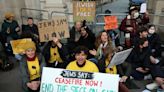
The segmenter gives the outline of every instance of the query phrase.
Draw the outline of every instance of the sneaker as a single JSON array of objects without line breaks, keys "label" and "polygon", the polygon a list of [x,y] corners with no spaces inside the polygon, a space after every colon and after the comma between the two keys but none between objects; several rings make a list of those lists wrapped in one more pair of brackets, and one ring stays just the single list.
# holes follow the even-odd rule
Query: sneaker
[{"label": "sneaker", "polygon": [[148,90],[153,90],[158,88],[158,84],[154,82],[154,83],[147,84],[146,87]]}]

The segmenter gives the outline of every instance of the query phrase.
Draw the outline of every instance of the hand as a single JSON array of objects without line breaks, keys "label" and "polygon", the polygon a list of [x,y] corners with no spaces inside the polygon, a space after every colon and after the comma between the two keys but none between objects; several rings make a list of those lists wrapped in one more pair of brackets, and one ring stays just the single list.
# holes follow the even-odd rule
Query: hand
[{"label": "hand", "polygon": [[53,42],[56,44],[60,41],[59,40],[57,37],[52,37]]},{"label": "hand", "polygon": [[149,72],[145,70],[141,67],[137,67],[139,68],[136,68],[136,70],[142,73],[146,73]]},{"label": "hand", "polygon": [[80,39],[75,39],[75,42],[78,42],[79,40]]},{"label": "hand", "polygon": [[34,35],[33,33],[34,37],[39,38],[39,36],[35,34]]},{"label": "hand", "polygon": [[94,49],[93,50],[89,50],[89,53],[92,55],[96,56],[97,51]]},{"label": "hand", "polygon": [[18,26],[15,30],[16,32],[20,31],[20,28]]},{"label": "hand", "polygon": [[133,30],[133,27],[127,27],[126,30],[130,32],[134,31]]},{"label": "hand", "polygon": [[18,31],[17,34],[20,35],[22,34],[22,31]]},{"label": "hand", "polygon": [[145,13],[145,17],[149,17],[149,12],[147,10]]},{"label": "hand", "polygon": [[151,63],[156,64],[156,59],[152,56],[150,56],[150,59]]},{"label": "hand", "polygon": [[120,80],[120,82],[126,82],[126,81],[128,77],[126,76],[122,76]]},{"label": "hand", "polygon": [[121,46],[119,46],[117,47],[119,51],[122,51],[123,49],[123,47]]},{"label": "hand", "polygon": [[57,37],[53,37],[53,41],[60,49],[62,46],[62,45]]}]

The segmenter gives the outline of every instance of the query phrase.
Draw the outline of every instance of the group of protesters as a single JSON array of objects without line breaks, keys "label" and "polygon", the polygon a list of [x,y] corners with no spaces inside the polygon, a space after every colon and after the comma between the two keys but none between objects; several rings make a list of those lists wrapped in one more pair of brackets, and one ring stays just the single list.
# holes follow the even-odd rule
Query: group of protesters
[{"label": "group of protesters", "polygon": [[[164,57],[160,55],[162,54],[161,41],[159,36],[157,33],[157,29],[154,25],[149,23],[149,17],[147,12],[140,14],[138,8],[134,6],[129,8],[129,13],[121,23],[119,30],[124,32],[125,36],[125,44],[120,44],[118,33],[114,30],[106,30],[102,29],[97,37],[89,27],[86,20],[80,21],[76,21],[73,27],[69,30],[70,38],[67,38],[67,43],[63,44],[60,39],[57,38],[55,34],[52,34],[52,41],[41,43],[39,40],[39,33],[38,28],[34,21],[32,17],[28,17],[27,21],[28,25],[23,25],[20,27],[18,23],[14,18],[14,14],[9,12],[5,14],[5,19],[2,25],[0,37],[0,52],[0,63],[2,67],[9,61],[8,56],[13,56],[19,61],[23,89],[28,92],[39,92],[40,83],[41,75],[43,67],[61,68],[66,69],[73,70],[77,70],[89,72],[99,72],[113,74],[119,74],[120,79],[119,84],[119,92],[129,92],[129,89],[127,85],[132,78],[137,80],[141,80],[146,79],[146,75],[151,75],[153,79],[159,88],[160,89],[164,89]],[[134,48],[130,54],[125,61],[121,64],[113,66],[109,68],[108,66],[114,54],[118,52],[130,48]],[[24,52],[14,56],[11,45],[10,41],[24,38],[31,38],[32,40],[27,43],[24,48]],[[111,11],[107,9],[106,13],[110,13]]]}]

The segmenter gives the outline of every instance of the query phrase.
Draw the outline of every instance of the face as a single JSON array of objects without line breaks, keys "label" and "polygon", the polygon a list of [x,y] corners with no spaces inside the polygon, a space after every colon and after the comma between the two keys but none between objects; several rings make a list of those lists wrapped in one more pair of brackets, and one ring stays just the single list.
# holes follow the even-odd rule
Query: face
[{"label": "face", "polygon": [[28,19],[27,21],[29,25],[32,25],[33,24],[33,20],[32,19]]},{"label": "face", "polygon": [[29,58],[33,58],[35,55],[35,50],[31,49],[29,49],[25,51],[26,56]]},{"label": "face", "polygon": [[132,11],[132,14],[133,18],[138,18],[139,16],[139,12],[137,10],[133,10],[135,11]]},{"label": "face", "polygon": [[141,36],[146,38],[148,36],[148,32],[147,31],[143,31],[145,32],[140,33]]},{"label": "face", "polygon": [[13,20],[14,18],[14,16],[12,16],[8,18],[10,19],[8,20]]},{"label": "face", "polygon": [[153,26],[151,27],[150,27],[148,31],[150,33],[148,34],[153,34],[155,31],[155,27]]},{"label": "face", "polygon": [[81,28],[81,32],[80,32],[82,36],[85,36],[87,33],[85,29],[83,28]]},{"label": "face", "polygon": [[76,58],[78,64],[80,65],[84,64],[85,60],[86,61],[87,56],[82,50],[81,53],[75,54],[75,58]]},{"label": "face", "polygon": [[101,41],[103,42],[107,42],[108,40],[108,36],[106,32],[103,32],[101,35]]},{"label": "face", "polygon": [[81,22],[76,22],[75,27],[77,31],[80,31],[82,25]]}]

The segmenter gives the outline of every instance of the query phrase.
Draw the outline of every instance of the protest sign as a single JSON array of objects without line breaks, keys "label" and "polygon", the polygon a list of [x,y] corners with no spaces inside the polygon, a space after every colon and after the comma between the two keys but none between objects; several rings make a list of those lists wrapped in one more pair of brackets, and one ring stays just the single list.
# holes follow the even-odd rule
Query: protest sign
[{"label": "protest sign", "polygon": [[64,16],[56,16],[51,20],[45,20],[38,22],[39,36],[41,42],[49,41],[52,40],[52,34],[55,34],[56,37],[60,39],[63,38],[69,38],[69,31],[67,18]]},{"label": "protest sign", "polygon": [[85,20],[89,22],[93,22],[95,17],[96,7],[96,3],[93,1],[88,1],[90,2],[86,1],[85,2],[83,1],[74,1],[73,4],[73,17],[74,21],[78,21]]},{"label": "protest sign", "polygon": [[109,65],[107,66],[110,68],[115,65],[118,65],[124,62],[131,52],[133,48],[131,48],[129,49],[115,53],[114,56],[113,56],[111,61]]},{"label": "protest sign", "polygon": [[145,13],[147,10],[147,4],[146,3],[142,3],[140,9],[140,13]]},{"label": "protest sign", "polygon": [[105,24],[104,29],[105,30],[117,29],[118,28],[118,24],[117,17],[115,16],[105,16],[104,19]]},{"label": "protest sign", "polygon": [[61,69],[52,68],[44,67],[43,70],[42,78],[41,83],[40,92],[118,92],[119,75],[115,75],[100,73],[91,73],[89,72],[73,71]]},{"label": "protest sign", "polygon": [[13,53],[14,54],[19,54],[24,52],[24,48],[26,45],[27,40],[28,41],[32,41],[31,38],[24,38],[26,39],[22,39],[14,40],[10,41],[12,47]]}]

